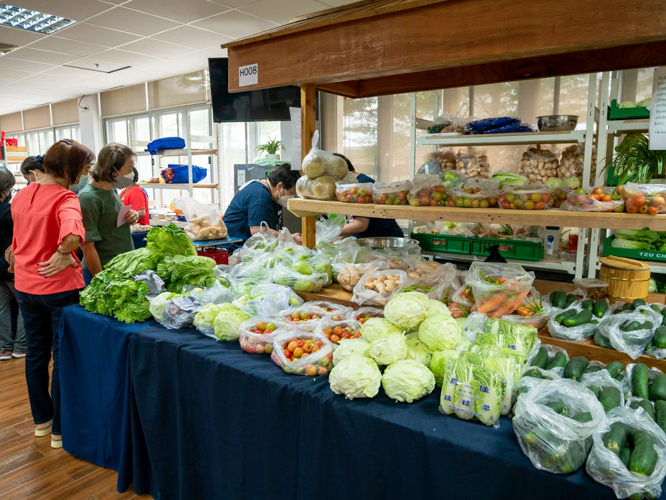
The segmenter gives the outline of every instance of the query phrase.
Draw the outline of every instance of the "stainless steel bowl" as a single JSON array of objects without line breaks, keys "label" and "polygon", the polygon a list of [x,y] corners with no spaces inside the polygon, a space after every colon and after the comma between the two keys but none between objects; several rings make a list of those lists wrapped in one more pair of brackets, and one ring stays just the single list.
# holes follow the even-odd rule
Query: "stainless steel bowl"
[{"label": "stainless steel bowl", "polygon": [[574,115],[549,115],[537,117],[537,126],[541,132],[564,131],[573,131],[577,124],[579,116]]},{"label": "stainless steel bowl", "polygon": [[401,248],[408,247],[412,245],[418,245],[417,241],[409,238],[389,237],[377,237],[373,238],[361,238],[356,240],[359,245],[371,248]]}]

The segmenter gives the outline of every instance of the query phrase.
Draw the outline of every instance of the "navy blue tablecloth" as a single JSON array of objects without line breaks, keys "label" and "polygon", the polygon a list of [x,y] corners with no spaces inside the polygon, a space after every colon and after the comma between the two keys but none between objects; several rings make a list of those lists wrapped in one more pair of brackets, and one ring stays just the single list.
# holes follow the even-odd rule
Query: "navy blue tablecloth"
[{"label": "navy blue tablecloth", "polygon": [[130,338],[130,356],[133,391],[132,411],[134,492],[162,499],[367,499],[476,498],[491,499],[576,498],[615,499],[613,491],[594,482],[582,469],[573,475],[559,476],[536,470],[521,452],[509,419],[502,418],[499,430],[443,415],[438,411],[439,390],[412,405],[393,402],[381,391],[375,399],[350,401],[330,391],[327,377],[311,378],[286,374],[271,361],[269,356],[246,354],[237,343],[220,343],[191,330],[169,331],[158,326],[135,332]]},{"label": "navy blue tablecloth", "polygon": [[132,233],[132,237],[135,249],[146,247],[147,243],[147,232],[143,232],[141,233]]},{"label": "navy blue tablecloth", "polygon": [[118,491],[125,491],[132,482],[130,411],[129,340],[133,333],[158,323],[152,322],[128,325],[114,319],[90,313],[77,304],[63,310],[60,328],[60,365],[61,411],[63,446],[68,453],[107,468],[118,471]]}]

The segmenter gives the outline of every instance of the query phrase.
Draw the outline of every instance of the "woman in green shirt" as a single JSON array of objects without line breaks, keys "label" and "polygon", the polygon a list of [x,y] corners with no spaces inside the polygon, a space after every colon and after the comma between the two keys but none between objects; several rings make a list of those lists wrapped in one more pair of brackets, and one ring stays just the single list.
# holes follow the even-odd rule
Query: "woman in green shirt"
[{"label": "woman in green shirt", "polygon": [[78,192],[86,235],[85,242],[81,245],[84,256],[82,263],[84,278],[87,286],[93,276],[102,271],[104,266],[117,255],[134,249],[133,241],[131,236],[130,225],[138,221],[138,213],[131,209],[125,216],[123,225],[117,226],[118,213],[124,206],[119,197],[116,189],[124,189],[133,183],[134,173],[135,153],[126,146],[118,144],[108,144],[101,149],[98,155],[97,162],[91,170],[91,179],[85,187]]}]

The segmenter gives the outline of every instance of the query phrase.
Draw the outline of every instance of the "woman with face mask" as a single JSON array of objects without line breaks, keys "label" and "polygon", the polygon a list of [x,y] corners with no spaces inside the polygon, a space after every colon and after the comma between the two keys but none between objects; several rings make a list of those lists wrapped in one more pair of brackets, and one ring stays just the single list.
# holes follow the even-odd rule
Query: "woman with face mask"
[{"label": "woman with face mask", "polygon": [[26,158],[22,163],[20,169],[23,176],[28,184],[39,181],[45,174],[43,162],[43,156],[31,156]]},{"label": "woman with face mask", "polygon": [[126,146],[118,144],[108,144],[100,150],[97,161],[90,173],[91,179],[85,187],[78,192],[86,235],[82,247],[84,258],[83,263],[83,275],[87,286],[95,275],[102,271],[104,266],[116,256],[134,249],[130,226],[138,221],[138,213],[131,209],[124,217],[125,223],[118,227],[117,223],[118,215],[123,206],[117,192],[133,185],[134,173],[135,153]]},{"label": "woman with face mask", "polygon": [[[28,393],[37,437],[52,434],[51,445],[55,448],[62,447],[60,423],[59,354],[58,331],[62,309],[79,302],[79,292],[84,286],[80,264],[74,253],[85,237],[78,197],[68,188],[78,183],[82,175],[86,175],[95,155],[88,148],[70,139],[57,141],[44,155],[44,175],[37,181],[21,189],[12,200],[11,207],[14,231],[12,249],[6,255],[13,270],[19,305],[24,321],[28,351],[25,366]],[[49,389],[49,368],[53,352],[53,368],[50,394]]]},{"label": "woman with face mask", "polygon": [[[283,164],[276,167],[267,178],[250,182],[241,187],[232,200],[223,217],[230,238],[237,238],[245,241],[260,230],[261,223],[266,222],[272,233],[276,235],[278,230],[282,228],[282,210],[286,208],[288,198],[295,196],[295,185],[300,175],[298,171],[292,171],[289,164]],[[292,235],[298,244],[302,243],[300,232]],[[239,248],[242,243],[234,245]]]}]

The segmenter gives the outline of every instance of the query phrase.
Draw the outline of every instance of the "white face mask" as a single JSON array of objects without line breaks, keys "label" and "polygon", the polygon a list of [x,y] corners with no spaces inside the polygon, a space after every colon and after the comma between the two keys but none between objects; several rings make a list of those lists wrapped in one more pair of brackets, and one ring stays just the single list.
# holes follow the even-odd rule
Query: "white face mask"
[{"label": "white face mask", "polygon": [[133,172],[129,174],[123,175],[116,171],[119,175],[114,179],[114,187],[120,189],[124,189],[132,185],[134,181],[134,174]]},{"label": "white face mask", "polygon": [[285,208],[287,208],[288,202],[289,199],[294,198],[294,195],[286,195],[286,190],[284,195],[279,197],[277,201],[278,204]]}]

